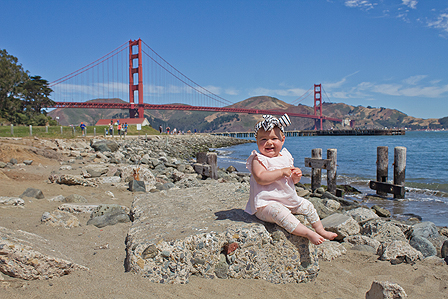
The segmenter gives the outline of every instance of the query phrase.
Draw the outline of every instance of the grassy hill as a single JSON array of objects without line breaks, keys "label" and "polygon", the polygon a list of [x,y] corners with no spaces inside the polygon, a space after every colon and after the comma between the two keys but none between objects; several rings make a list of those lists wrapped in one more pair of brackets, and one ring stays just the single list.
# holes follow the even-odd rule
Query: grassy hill
[{"label": "grassy hill", "polygon": [[[167,110],[145,110],[145,116],[153,127],[158,128],[161,124],[163,128],[167,126],[185,131],[212,132],[251,131],[256,122],[260,119],[262,115],[216,112]],[[423,129],[448,129],[448,117],[440,119],[426,119],[414,118],[394,109],[353,106],[342,103],[323,103],[323,115],[343,119],[348,118],[355,121],[355,128],[398,128]],[[89,126],[94,125],[100,118],[125,118],[130,116],[127,109],[92,109],[70,108],[57,108],[48,114],[54,118],[59,117],[60,125],[78,125],[82,121]],[[314,114],[314,108],[300,104],[296,106],[292,105],[270,96],[259,96],[249,98],[228,107],[235,108],[258,109],[281,111],[287,113]],[[292,117],[290,129],[305,130],[314,128],[314,120],[305,118]],[[342,123],[323,121],[324,129],[334,128],[339,129],[343,128]],[[93,101],[125,102],[119,99],[97,99]]]}]

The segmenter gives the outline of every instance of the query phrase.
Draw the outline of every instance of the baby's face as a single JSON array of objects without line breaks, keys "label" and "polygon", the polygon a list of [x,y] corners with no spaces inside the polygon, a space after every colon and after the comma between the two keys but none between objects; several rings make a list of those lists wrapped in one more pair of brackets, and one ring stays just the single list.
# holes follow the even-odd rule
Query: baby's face
[{"label": "baby's face", "polygon": [[285,136],[281,132],[280,128],[275,127],[273,130],[267,131],[262,130],[264,129],[259,129],[257,135],[257,139],[256,137],[258,148],[260,153],[268,157],[278,157],[281,150],[285,140]]}]

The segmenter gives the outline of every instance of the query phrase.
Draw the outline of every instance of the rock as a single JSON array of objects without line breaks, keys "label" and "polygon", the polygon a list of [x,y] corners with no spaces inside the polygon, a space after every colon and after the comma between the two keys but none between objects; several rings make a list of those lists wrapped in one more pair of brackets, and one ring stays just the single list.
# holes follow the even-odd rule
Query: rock
[{"label": "rock", "polygon": [[338,201],[331,199],[323,199],[323,201],[322,201],[324,205],[325,206],[330,209],[334,211],[338,210],[341,206],[341,205]]},{"label": "rock", "polygon": [[88,202],[86,198],[80,195],[76,194],[73,194],[68,196],[61,202],[68,203],[86,203]]},{"label": "rock", "polygon": [[48,179],[52,182],[55,182],[59,184],[72,185],[79,185],[84,186],[97,187],[97,183],[94,182],[94,181],[83,178],[82,176],[64,174],[60,176],[52,176]]},{"label": "rock", "polygon": [[69,171],[72,170],[72,166],[70,165],[63,165],[59,167],[59,170]]},{"label": "rock", "polygon": [[308,190],[301,188],[297,187],[296,190],[299,197],[304,197],[308,196],[311,192]]},{"label": "rock", "polygon": [[104,227],[110,225],[114,225],[118,223],[122,223],[129,222],[130,220],[129,216],[126,211],[120,205],[110,204],[105,205],[100,205],[92,211],[91,216],[86,225],[93,225],[99,228]]},{"label": "rock", "polygon": [[13,165],[19,164],[18,163],[17,159],[13,158],[11,158],[9,163],[11,163]]},{"label": "rock", "polygon": [[0,205],[5,206],[24,206],[24,200],[21,198],[14,197],[10,197],[0,196]]},{"label": "rock", "polygon": [[[247,200],[248,190],[238,198],[225,196],[235,192],[241,187],[241,183],[231,183],[221,184],[211,179],[208,183],[192,189],[170,189],[160,193],[148,193],[136,195],[131,210],[133,221],[127,235],[125,267],[127,271],[137,273],[153,282],[175,284],[187,283],[190,276],[195,275],[210,279],[221,277],[241,279],[262,279],[275,283],[304,282],[313,280],[317,276],[318,266],[315,248],[307,239],[289,234],[275,224],[261,223],[256,217],[248,215],[241,209],[228,209],[229,205],[236,206],[243,205]],[[237,242],[238,248],[224,256],[226,245]],[[169,220],[174,213],[176,221]],[[197,199],[198,193],[201,199]]]},{"label": "rock", "polygon": [[360,246],[362,245],[366,245],[373,248],[375,251],[375,255],[381,245],[381,243],[380,242],[374,239],[367,236],[359,235],[351,235],[353,236],[348,236],[344,238],[344,242],[347,242],[351,244]]},{"label": "rock", "polygon": [[333,241],[326,241],[315,247],[317,247],[317,252],[319,259],[327,261],[330,261],[344,254],[346,254],[346,249],[341,243]]},{"label": "rock", "polygon": [[44,196],[41,190],[33,188],[27,188],[19,197],[21,198],[26,197],[30,197],[38,199],[43,199],[44,197]]},{"label": "rock", "polygon": [[132,192],[146,192],[145,182],[143,181],[131,180],[129,183],[129,190]]},{"label": "rock", "polygon": [[376,218],[380,218],[379,217],[375,212],[370,209],[369,209],[361,207],[346,211],[345,210],[344,214],[350,216],[358,222],[364,222],[364,221]]},{"label": "rock", "polygon": [[62,205],[58,207],[58,210],[64,211],[72,213],[91,213],[99,206],[97,205],[83,205],[69,204],[65,203],[67,204],[62,204]]},{"label": "rock", "polygon": [[0,226],[0,272],[10,276],[27,280],[42,280],[67,275],[78,270],[88,270],[88,268],[69,261],[65,258],[60,257],[51,245],[49,241],[37,235],[22,231],[13,231]]},{"label": "rock", "polygon": [[318,214],[321,219],[325,218],[335,213],[336,210],[326,206],[323,199],[316,197],[315,198],[313,193],[313,197],[309,197],[308,200],[312,203]]},{"label": "rock", "polygon": [[441,251],[441,256],[442,258],[446,258],[448,255],[448,240],[445,240],[442,246]]},{"label": "rock", "polygon": [[7,163],[0,161],[0,168],[5,168],[7,165]]},{"label": "rock", "polygon": [[46,200],[50,201],[63,202],[65,198],[63,195],[59,195],[48,199]]},{"label": "rock", "polygon": [[98,165],[92,164],[94,165],[90,165],[84,169],[90,175],[90,177],[95,178],[102,176],[104,174],[108,173],[109,170],[108,167],[106,167],[102,165]]},{"label": "rock", "polygon": [[94,141],[92,138],[90,146],[96,151],[105,152],[109,151],[114,152],[115,152],[118,150],[119,146],[117,142],[110,140],[102,140]]},{"label": "rock", "polygon": [[47,225],[55,227],[60,227],[69,228],[78,227],[80,226],[79,219],[75,216],[69,213],[64,211],[56,210],[51,213],[47,212],[43,213],[42,217],[41,218],[41,222],[46,224]]},{"label": "rock", "polygon": [[421,222],[423,223],[418,223],[412,226],[412,237],[417,236],[418,236],[429,239],[430,238],[437,238],[440,236],[437,227],[434,223],[430,222]]},{"label": "rock", "polygon": [[382,243],[389,243],[393,241],[398,240],[407,242],[406,237],[399,227],[391,223],[385,221],[379,218],[378,218],[367,221],[363,226],[362,225],[361,234],[368,236]]},{"label": "rock", "polygon": [[391,214],[390,213],[388,210],[377,205],[374,205],[372,208],[379,217],[383,217],[387,218],[390,217]]},{"label": "rock", "polygon": [[33,160],[25,160],[22,162],[26,165],[31,165],[33,162]]},{"label": "rock", "polygon": [[228,173],[232,173],[237,171],[237,170],[234,166],[230,165],[232,166],[227,167],[226,172]]},{"label": "rock", "polygon": [[345,237],[358,234],[360,231],[360,226],[352,217],[337,213],[335,213],[321,220],[322,224],[326,230],[339,234],[334,240],[343,240]]},{"label": "rock", "polygon": [[423,260],[423,254],[419,251],[410,246],[406,241],[394,241],[388,244],[384,243],[379,253],[381,260],[390,260],[394,259],[401,258],[408,263],[412,263],[418,260]]},{"label": "rock", "polygon": [[432,256],[437,255],[437,251],[433,244],[427,239],[419,236],[416,236],[412,237],[409,243],[411,246],[422,253],[424,257]]},{"label": "rock", "polygon": [[123,180],[118,176],[111,176],[109,177],[102,177],[98,178],[98,183],[101,184],[116,184],[121,182]]},{"label": "rock", "polygon": [[366,293],[366,299],[394,299],[407,298],[407,295],[402,287],[397,284],[389,282],[385,281],[387,282],[374,281],[371,286],[370,290]]}]

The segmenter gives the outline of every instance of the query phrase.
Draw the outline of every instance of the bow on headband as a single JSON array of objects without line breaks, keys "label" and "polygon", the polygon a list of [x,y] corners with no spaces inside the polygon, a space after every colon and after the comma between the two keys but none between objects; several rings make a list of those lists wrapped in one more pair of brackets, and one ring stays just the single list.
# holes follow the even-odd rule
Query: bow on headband
[{"label": "bow on headband", "polygon": [[283,133],[284,131],[284,127],[285,127],[291,124],[290,117],[286,114],[284,114],[284,115],[277,119],[271,115],[263,115],[264,120],[261,121],[256,124],[255,129],[256,134],[260,128],[262,128],[266,131],[270,131],[271,130],[275,127],[279,127]]}]

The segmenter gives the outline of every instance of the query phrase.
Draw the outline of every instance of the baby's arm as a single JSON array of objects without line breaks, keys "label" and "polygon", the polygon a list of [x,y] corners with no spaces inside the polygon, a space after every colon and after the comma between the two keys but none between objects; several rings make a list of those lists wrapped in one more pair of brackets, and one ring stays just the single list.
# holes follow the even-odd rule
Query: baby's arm
[{"label": "baby's arm", "polygon": [[268,171],[257,158],[256,156],[253,160],[252,165],[252,175],[253,175],[256,182],[261,185],[267,185],[272,183],[282,178],[283,177],[287,177],[291,176],[291,175],[293,168],[289,168],[277,169],[272,171]]}]

